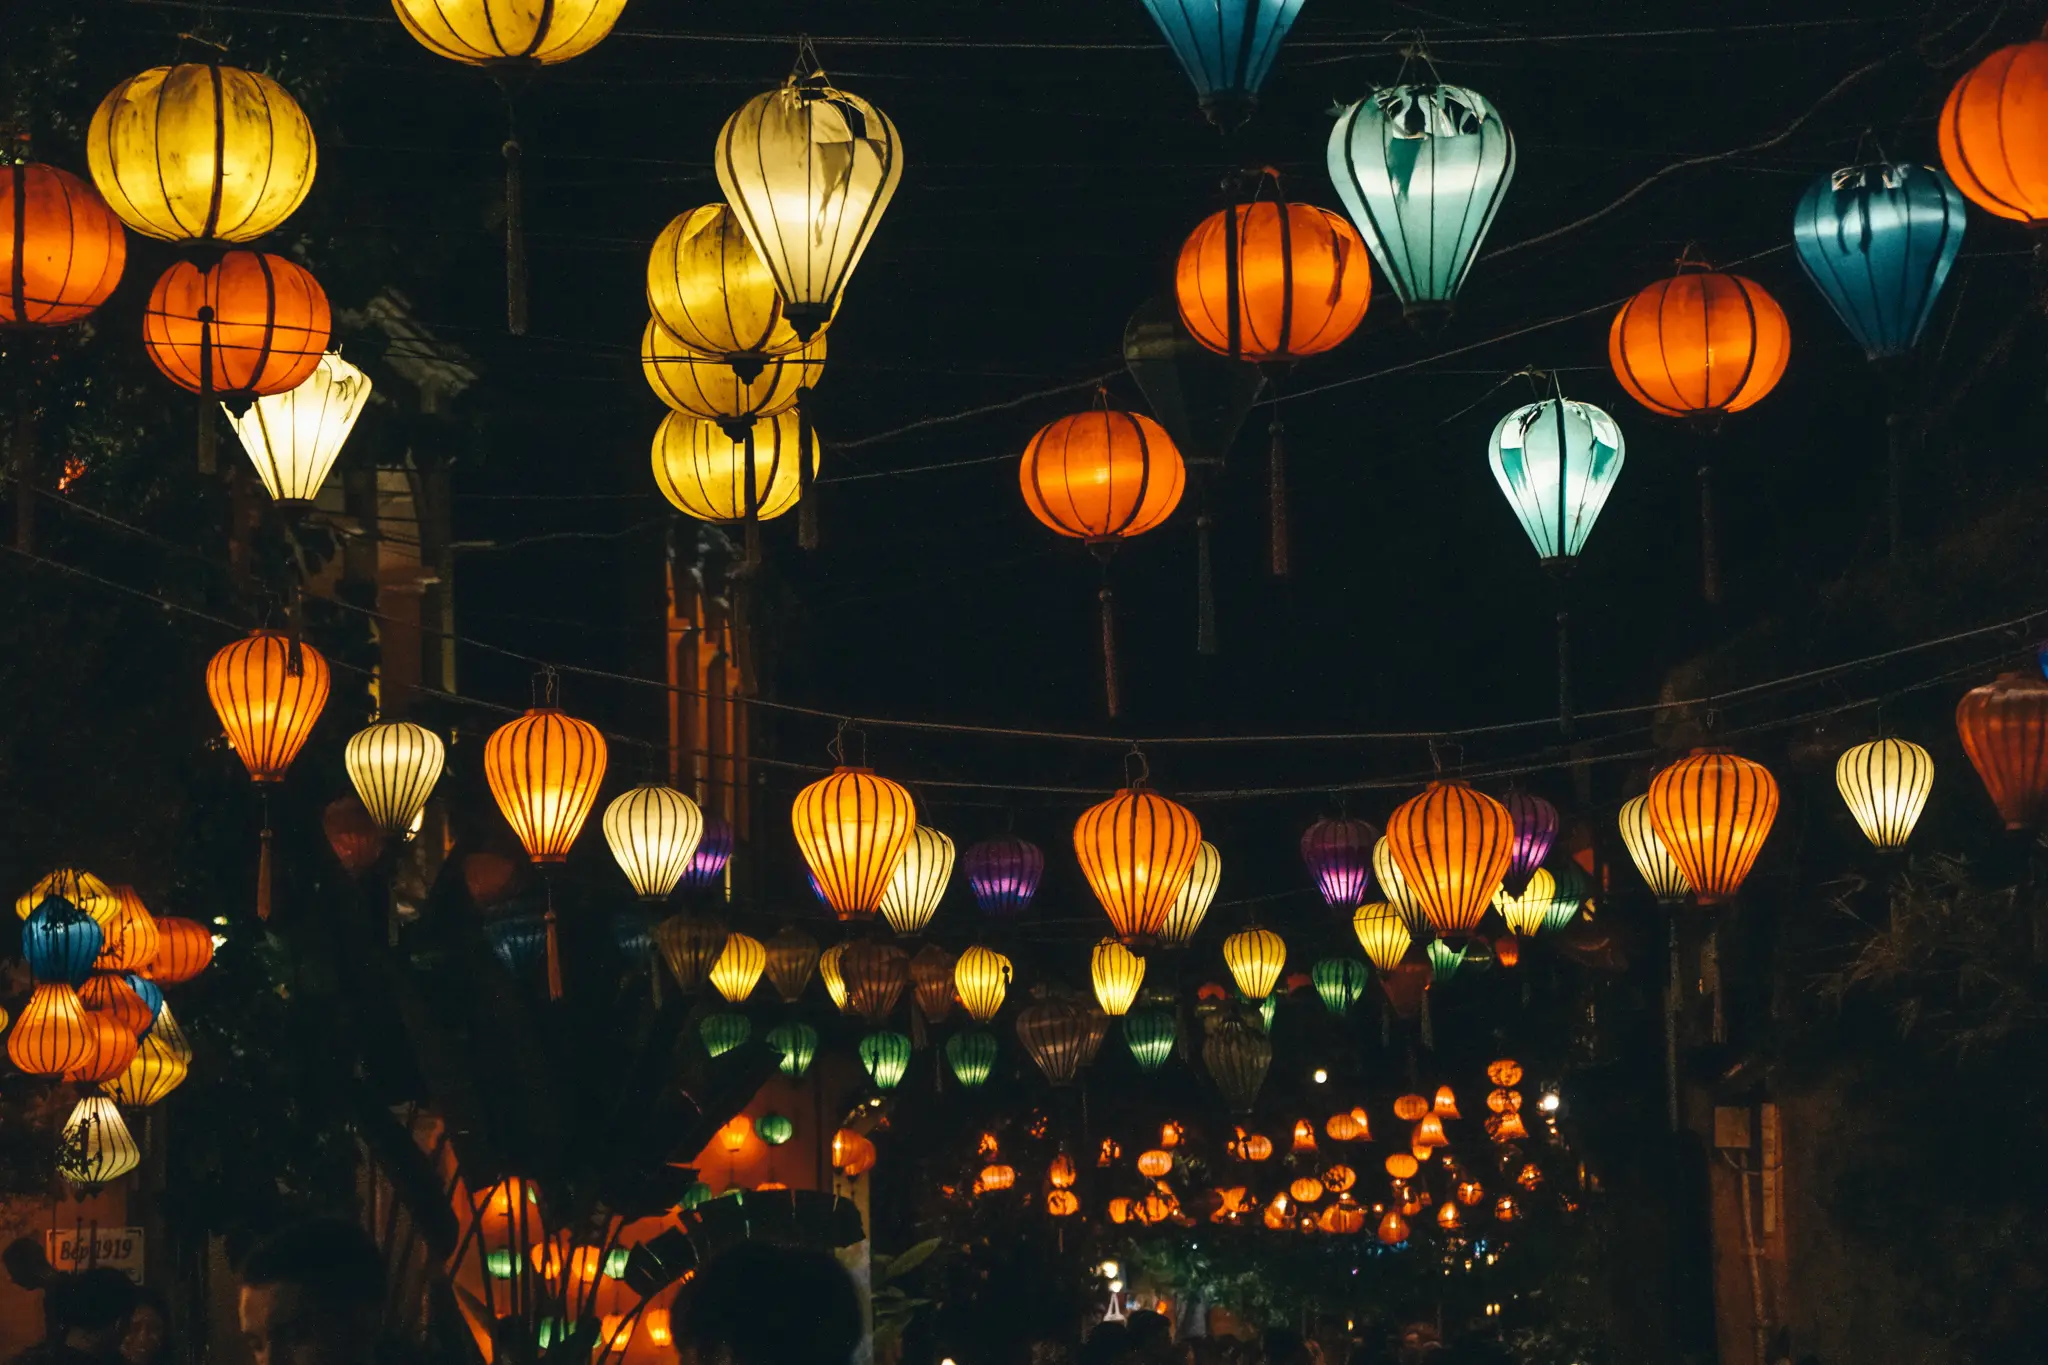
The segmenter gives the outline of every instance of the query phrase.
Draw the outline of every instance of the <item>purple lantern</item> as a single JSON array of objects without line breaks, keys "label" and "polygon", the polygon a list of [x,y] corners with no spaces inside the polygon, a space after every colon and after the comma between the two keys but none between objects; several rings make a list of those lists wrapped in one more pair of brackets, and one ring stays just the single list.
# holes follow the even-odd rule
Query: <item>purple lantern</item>
[{"label": "purple lantern", "polygon": [[1503,883],[1503,890],[1510,896],[1521,896],[1534,873],[1542,864],[1550,852],[1559,829],[1559,814],[1555,807],[1543,798],[1511,788],[1502,799],[1511,816],[1513,835],[1511,863]]},{"label": "purple lantern", "polygon": [[977,843],[966,850],[963,861],[970,886],[983,913],[993,917],[1012,917],[1022,913],[1029,905],[1039,886],[1045,867],[1044,855],[1036,845],[1010,834]]},{"label": "purple lantern", "polygon": [[1381,831],[1364,819],[1343,817],[1318,819],[1301,837],[1301,856],[1329,907],[1349,913],[1364,902],[1371,885],[1371,857]]},{"label": "purple lantern", "polygon": [[735,840],[732,826],[722,818],[707,815],[699,844],[678,885],[685,890],[701,890],[719,884],[732,855]]}]

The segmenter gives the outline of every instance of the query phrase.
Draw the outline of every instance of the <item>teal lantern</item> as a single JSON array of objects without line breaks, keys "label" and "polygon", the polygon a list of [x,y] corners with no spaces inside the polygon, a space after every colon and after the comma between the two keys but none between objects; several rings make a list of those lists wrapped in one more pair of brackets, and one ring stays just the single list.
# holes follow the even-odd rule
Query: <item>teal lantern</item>
[{"label": "teal lantern", "polygon": [[512,1278],[515,1262],[513,1254],[509,1249],[490,1250],[485,1256],[485,1266],[487,1274],[493,1279],[506,1280]]},{"label": "teal lantern", "polygon": [[699,1026],[700,1035],[709,1055],[716,1058],[735,1049],[747,1041],[751,1034],[751,1023],[745,1015],[734,1013],[719,1013],[704,1017]]},{"label": "teal lantern", "polygon": [[965,1088],[978,1088],[987,1081],[992,1072],[997,1054],[997,1042],[993,1036],[984,1032],[970,1031],[957,1034],[948,1040],[944,1049],[947,1062],[957,1081]]},{"label": "teal lantern", "polygon": [[765,1036],[765,1041],[781,1054],[780,1071],[791,1078],[800,1078],[806,1074],[814,1059],[819,1040],[817,1030],[802,1022],[790,1021],[778,1025]]},{"label": "teal lantern", "polygon": [[1452,948],[1444,939],[1435,939],[1428,944],[1426,950],[1432,983],[1440,983],[1450,980],[1464,964],[1465,952],[1462,948]]},{"label": "teal lantern", "polygon": [[754,1131],[763,1142],[772,1147],[778,1147],[790,1141],[794,1134],[795,1128],[793,1121],[784,1115],[770,1112],[757,1117],[753,1122]]},{"label": "teal lantern", "polygon": [[1489,444],[1489,460],[1497,482],[1545,566],[1578,556],[1622,469],[1626,444],[1613,418],[1597,407],[1557,396],[1513,410],[1496,425]]},{"label": "teal lantern", "polygon": [[1794,246],[1802,267],[1871,360],[1903,356],[1916,345],[1960,250],[1966,225],[1966,200],[1939,168],[1901,163],[1873,163],[1836,170],[1813,183],[1797,205],[1793,227]]},{"label": "teal lantern", "polygon": [[686,1211],[695,1209],[714,1198],[714,1192],[709,1185],[701,1181],[697,1181],[688,1186],[679,1202],[682,1209]]},{"label": "teal lantern", "polygon": [[1312,967],[1311,980],[1326,1010],[1332,1015],[1343,1016],[1362,995],[1369,980],[1369,973],[1365,964],[1349,958],[1334,957],[1320,960]]},{"label": "teal lantern", "polygon": [[879,1090],[888,1091],[895,1089],[906,1073],[911,1053],[911,1043],[908,1036],[882,1029],[863,1038],[858,1049],[860,1060]]},{"label": "teal lantern", "polygon": [[1568,927],[1589,901],[1592,893],[1591,878],[1575,863],[1568,861],[1553,871],[1555,890],[1545,914],[1543,928],[1544,932],[1556,932]]},{"label": "teal lantern", "polygon": [[1256,102],[1256,96],[1305,0],[1143,0],[1146,7],[1196,89],[1200,106],[1211,121],[1226,132],[1244,123]]},{"label": "teal lantern", "polygon": [[1238,1002],[1248,1007],[1256,1005],[1256,1011],[1264,1031],[1270,1035],[1277,1012],[1278,991],[1271,992],[1255,1003],[1242,991],[1233,987],[1233,991]]},{"label": "teal lantern", "polygon": [[1449,314],[1515,171],[1515,140],[1498,111],[1479,93],[1462,87],[1428,84],[1384,88],[1343,111],[1327,147],[1327,167],[1343,204],[1412,320],[1428,328]]},{"label": "teal lantern", "polygon": [[1176,1019],[1171,1009],[1154,1009],[1133,1011],[1124,1017],[1122,1025],[1125,1043],[1138,1066],[1146,1072],[1154,1072],[1161,1068],[1172,1054],[1176,1039]]}]

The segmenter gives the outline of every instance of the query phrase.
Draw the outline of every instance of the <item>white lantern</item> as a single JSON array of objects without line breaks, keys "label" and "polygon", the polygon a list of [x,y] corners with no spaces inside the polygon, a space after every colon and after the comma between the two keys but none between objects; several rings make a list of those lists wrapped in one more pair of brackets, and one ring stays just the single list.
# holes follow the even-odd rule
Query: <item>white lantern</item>
[{"label": "white lantern", "polygon": [[1160,932],[1159,938],[1162,946],[1168,948],[1184,947],[1199,928],[1218,891],[1222,869],[1220,851],[1206,840],[1201,843],[1194,866]]},{"label": "white lantern", "polygon": [[1895,849],[1904,846],[1926,805],[1935,772],[1930,753],[1921,746],[1906,740],[1884,739],[1855,746],[1841,755],[1836,770],[1838,788],[1862,832],[1877,849]]},{"label": "white lantern", "polygon": [[896,934],[908,936],[921,933],[936,913],[953,870],[956,853],[954,842],[940,831],[920,823],[914,830],[895,866],[878,908]]},{"label": "white lantern", "polygon": [[95,1191],[136,1169],[140,1162],[140,1150],[113,1100],[104,1095],[89,1095],[80,1099],[62,1129],[58,1170],[67,1182],[86,1191]]},{"label": "white lantern", "polygon": [[684,794],[664,786],[646,785],[632,788],[609,804],[603,818],[603,831],[614,856],[639,898],[649,901],[661,901],[672,892],[693,859],[704,832],[704,818],[698,805]]},{"label": "white lantern", "polygon": [[425,805],[444,768],[445,751],[441,738],[423,727],[406,721],[376,722],[354,735],[345,746],[344,764],[354,788],[374,822],[389,836],[410,838]]},{"label": "white lantern", "polygon": [[372,385],[367,375],[334,352],[328,352],[309,378],[291,390],[259,398],[240,416],[224,406],[246,452],[272,498],[281,502],[311,502],[325,481],[367,401]]}]

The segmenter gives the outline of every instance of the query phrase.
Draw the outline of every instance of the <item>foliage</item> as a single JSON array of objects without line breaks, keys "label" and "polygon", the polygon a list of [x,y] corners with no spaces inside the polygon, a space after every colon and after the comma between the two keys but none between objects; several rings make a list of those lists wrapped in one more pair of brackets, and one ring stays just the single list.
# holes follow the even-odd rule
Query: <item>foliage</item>
[{"label": "foliage", "polygon": [[905,1332],[923,1308],[930,1306],[932,1299],[913,1296],[902,1282],[930,1260],[942,1245],[939,1238],[928,1238],[892,1256],[878,1253],[872,1254],[870,1275],[874,1349],[877,1356],[885,1356],[899,1345]]}]

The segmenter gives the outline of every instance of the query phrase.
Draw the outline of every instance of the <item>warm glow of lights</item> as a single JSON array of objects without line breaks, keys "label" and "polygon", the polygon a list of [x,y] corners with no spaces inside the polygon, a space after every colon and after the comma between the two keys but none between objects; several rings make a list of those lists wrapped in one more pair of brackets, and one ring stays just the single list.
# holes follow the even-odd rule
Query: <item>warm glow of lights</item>
[{"label": "warm glow of lights", "polygon": [[1513,820],[1506,806],[1462,783],[1439,780],[1395,809],[1387,824],[1386,844],[1403,882],[1427,921],[1440,935],[1469,936],[1489,907],[1507,872],[1514,849]]},{"label": "warm glow of lights", "polygon": [[743,933],[732,932],[728,936],[724,947],[708,974],[711,983],[727,1001],[736,1005],[744,1003],[758,984],[766,965],[766,950],[761,942]]},{"label": "warm glow of lights", "polygon": [[1725,750],[1701,749],[1657,773],[1648,792],[1648,811],[1657,836],[1682,869],[1700,904],[1716,904],[1735,895],[1755,862],[1772,827],[1779,804],[1778,784],[1764,767]]},{"label": "warm glow of lights", "polygon": [[993,1019],[1003,1003],[1013,970],[1009,957],[976,944],[961,954],[954,968],[955,989],[963,1006],[976,1021],[984,1024]]},{"label": "warm glow of lights", "polygon": [[324,352],[312,373],[291,389],[258,397],[240,414],[224,408],[245,452],[270,496],[278,502],[309,503],[318,495],[369,397],[371,383],[367,375],[334,352]]},{"label": "warm glow of lights", "polygon": [[1074,830],[1075,849],[1083,872],[1117,935],[1127,942],[1156,940],[1192,872],[1202,843],[1199,820],[1185,807],[1147,790],[1127,788],[1083,814]]},{"label": "warm glow of lights", "polygon": [[873,917],[916,825],[916,810],[909,791],[865,768],[840,766],[829,776],[803,788],[791,809],[798,846],[826,902],[842,920],[864,920]]},{"label": "warm glow of lights", "polygon": [[920,824],[914,829],[891,874],[878,909],[895,933],[906,936],[920,934],[936,914],[953,871],[956,854],[953,839],[934,828]]},{"label": "warm glow of lights", "polygon": [[485,773],[496,802],[531,860],[541,864],[563,864],[590,811],[607,768],[607,744],[596,727],[552,707],[536,707],[496,730],[487,741],[484,756]]},{"label": "warm glow of lights", "polygon": [[1146,963],[1144,958],[1132,952],[1116,939],[1104,938],[1091,953],[1091,975],[1095,996],[1105,1014],[1116,1018],[1127,1014],[1135,1000],[1145,977]]},{"label": "warm glow of lights", "polygon": [[1842,754],[1835,769],[1838,789],[1865,837],[1879,849],[1895,849],[1904,846],[1926,805],[1935,770],[1930,753],[1918,744],[1898,739],[1882,739],[1853,747]]},{"label": "warm glow of lights", "polygon": [[649,784],[635,787],[615,798],[606,808],[601,825],[614,858],[638,897],[644,901],[662,901],[673,891],[689,867],[703,837],[705,821],[701,810],[691,798],[669,787]]},{"label": "warm glow of lights", "polygon": [[1223,946],[1224,958],[1241,993],[1250,1001],[1262,1001],[1272,994],[1286,961],[1286,945],[1279,935],[1271,931],[1254,927],[1229,936]]}]

